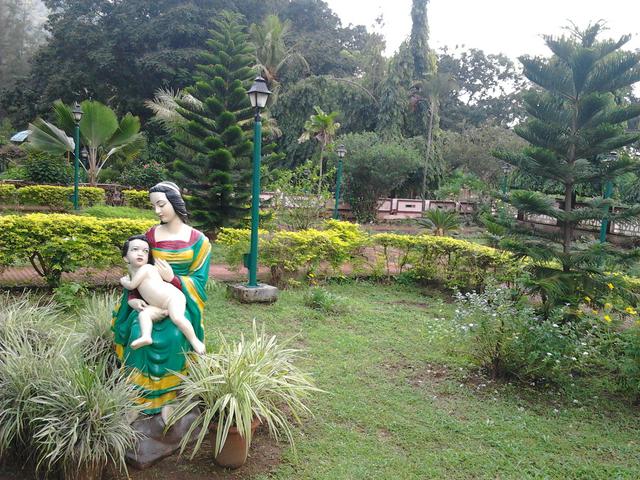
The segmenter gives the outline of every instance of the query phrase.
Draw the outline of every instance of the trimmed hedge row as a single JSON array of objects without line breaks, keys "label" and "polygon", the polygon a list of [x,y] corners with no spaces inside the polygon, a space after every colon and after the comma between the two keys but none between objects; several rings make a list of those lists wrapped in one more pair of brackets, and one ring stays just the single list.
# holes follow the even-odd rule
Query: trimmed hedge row
[{"label": "trimmed hedge row", "polygon": [[[33,185],[17,188],[11,184],[0,184],[0,203],[11,205],[31,205],[46,206],[54,210],[64,210],[72,208],[74,187],[47,185]],[[79,205],[85,207],[105,203],[105,190],[97,187],[84,187],[79,187]]]},{"label": "trimmed hedge row", "polygon": [[[283,231],[271,233],[267,232],[261,233],[259,262],[270,268],[273,282],[281,285],[285,276],[304,270],[313,273],[323,261],[335,270],[348,263],[362,264],[366,259],[363,248],[368,247],[374,251],[373,260],[370,264],[374,274],[391,276],[393,272],[409,272],[416,280],[440,282],[450,288],[472,289],[484,286],[488,276],[504,280],[516,273],[515,265],[510,255],[501,251],[462,240],[426,235],[413,236],[409,235],[387,234],[368,235],[355,224],[330,220],[325,222],[324,230],[312,229],[294,232]],[[216,241],[226,247],[226,260],[231,265],[242,266],[242,254],[249,251],[249,230],[223,228]]]},{"label": "trimmed hedge row", "polygon": [[9,215],[0,217],[0,268],[9,266],[18,262],[30,261],[38,273],[45,278],[49,286],[58,286],[63,272],[71,272],[81,267],[104,267],[118,264],[122,262],[120,249],[125,240],[132,235],[143,233],[158,222],[154,220],[112,219],[103,219],[65,214],[31,214],[23,216]]},{"label": "trimmed hedge row", "polygon": [[149,192],[145,190],[141,191],[135,190],[123,190],[122,193],[124,200],[124,205],[136,208],[151,209],[151,205],[149,199]]}]

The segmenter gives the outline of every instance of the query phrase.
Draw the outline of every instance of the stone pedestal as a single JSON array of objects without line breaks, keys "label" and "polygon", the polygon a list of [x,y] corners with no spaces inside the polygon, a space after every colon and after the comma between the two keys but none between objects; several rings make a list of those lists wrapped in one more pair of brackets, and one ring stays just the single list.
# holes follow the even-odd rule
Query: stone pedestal
[{"label": "stone pedestal", "polygon": [[[151,415],[141,415],[132,423],[132,427],[141,434],[141,438],[137,442],[135,450],[127,451],[125,457],[128,464],[133,467],[140,470],[148,468],[176,452],[179,448],[180,442],[197,416],[197,411],[192,410],[164,434],[165,423],[161,414]],[[192,436],[192,440],[196,438],[200,430],[196,429]]]},{"label": "stone pedestal", "polygon": [[250,287],[245,284],[240,284],[230,285],[226,288],[229,294],[232,298],[244,303],[272,303],[277,300],[278,290],[276,287],[269,285],[259,283],[257,287]]}]

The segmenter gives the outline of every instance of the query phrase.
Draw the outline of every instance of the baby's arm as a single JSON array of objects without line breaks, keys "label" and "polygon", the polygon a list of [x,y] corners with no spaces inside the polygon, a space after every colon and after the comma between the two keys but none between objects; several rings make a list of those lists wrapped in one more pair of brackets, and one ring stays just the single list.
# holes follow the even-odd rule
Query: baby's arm
[{"label": "baby's arm", "polygon": [[149,269],[154,268],[152,265],[147,264],[140,267],[134,275],[130,281],[126,276],[121,278],[120,282],[122,286],[128,290],[133,290],[139,287],[143,280],[147,277],[149,273]]}]

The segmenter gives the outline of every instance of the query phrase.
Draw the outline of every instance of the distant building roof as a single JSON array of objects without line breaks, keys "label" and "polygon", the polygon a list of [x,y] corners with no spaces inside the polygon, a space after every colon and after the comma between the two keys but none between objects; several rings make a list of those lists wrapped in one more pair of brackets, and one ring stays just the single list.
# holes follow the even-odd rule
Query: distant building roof
[{"label": "distant building roof", "polygon": [[20,143],[24,142],[27,138],[30,133],[30,131],[29,130],[25,130],[17,133],[13,135],[10,139],[11,142]]}]

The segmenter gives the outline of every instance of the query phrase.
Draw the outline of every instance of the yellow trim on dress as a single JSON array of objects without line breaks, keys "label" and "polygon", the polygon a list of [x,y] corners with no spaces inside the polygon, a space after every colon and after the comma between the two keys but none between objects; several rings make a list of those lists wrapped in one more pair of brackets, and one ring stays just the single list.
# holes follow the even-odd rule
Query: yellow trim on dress
[{"label": "yellow trim on dress", "polygon": [[202,267],[210,252],[211,248],[209,240],[205,236],[204,238],[200,250],[198,254],[193,262],[191,267],[189,268],[189,272],[192,273],[196,271]]},{"label": "yellow trim on dress", "polygon": [[135,403],[139,405],[143,405],[147,410],[159,408],[163,406],[167,403],[176,398],[178,392],[172,391],[155,398],[149,399],[143,397],[139,397],[135,399]]},{"label": "yellow trim on dress", "polygon": [[196,303],[200,311],[201,317],[203,316],[204,312],[204,302],[200,296],[194,284],[194,280],[187,276],[181,276],[180,278],[189,295]]},{"label": "yellow trim on dress", "polygon": [[[176,387],[183,381],[177,375],[169,374],[161,378],[157,377],[149,377],[137,371],[131,374],[129,381],[140,387],[152,391],[163,390]],[[181,372],[182,375],[186,375],[187,371],[186,369]]]},{"label": "yellow trim on dress", "polygon": [[180,252],[157,250],[159,249],[153,249],[153,255],[154,259],[161,259],[165,260],[169,263],[178,263],[182,262],[184,263],[191,262],[193,258],[193,250],[178,251]]}]

